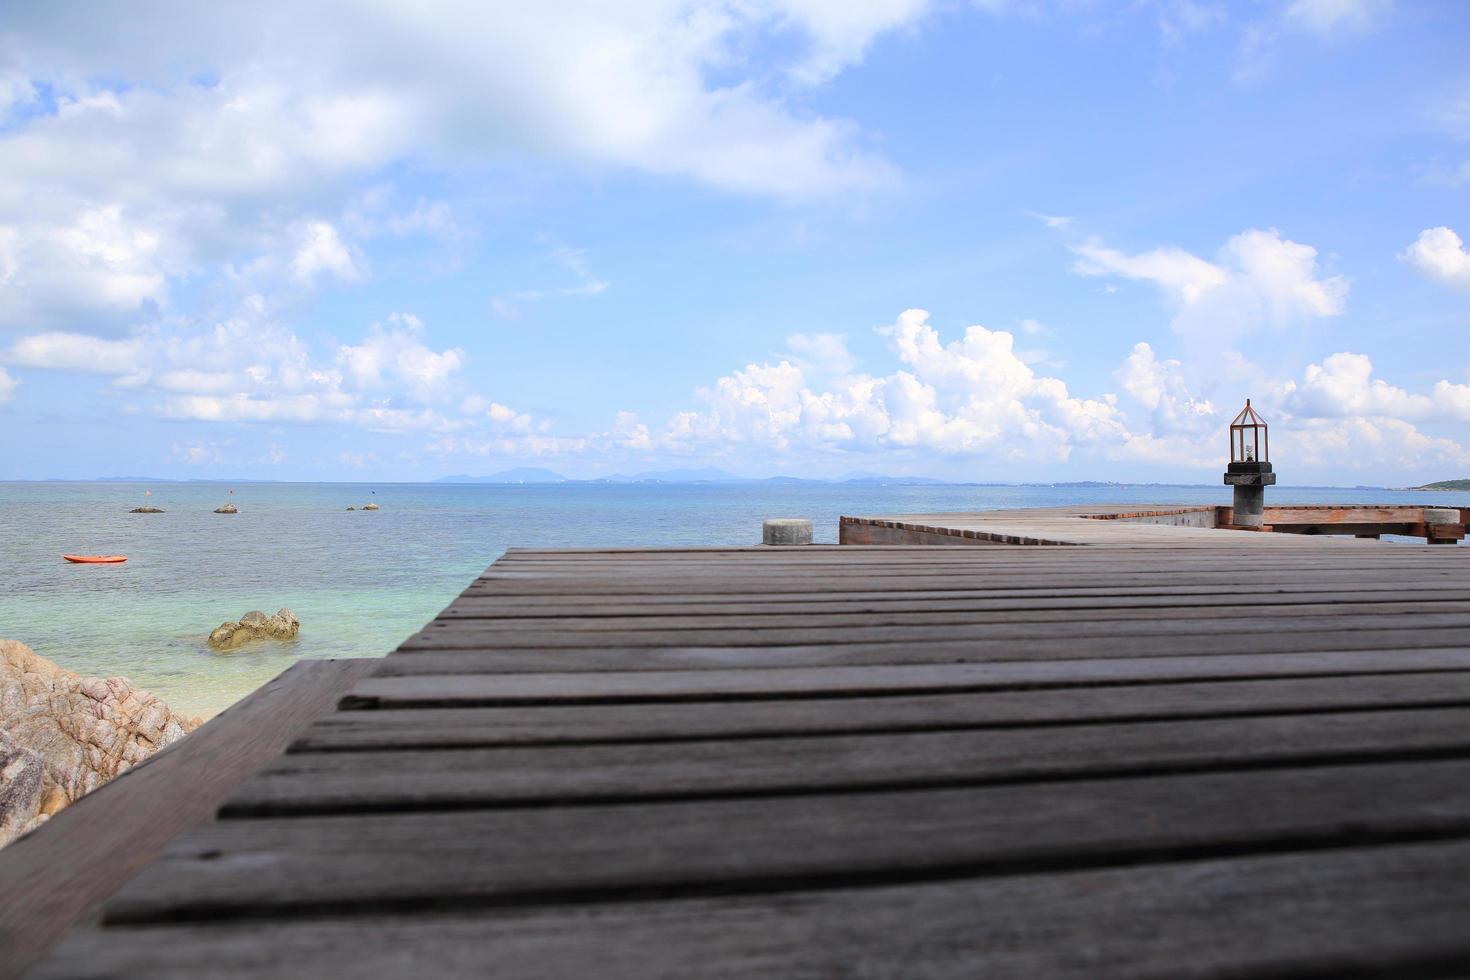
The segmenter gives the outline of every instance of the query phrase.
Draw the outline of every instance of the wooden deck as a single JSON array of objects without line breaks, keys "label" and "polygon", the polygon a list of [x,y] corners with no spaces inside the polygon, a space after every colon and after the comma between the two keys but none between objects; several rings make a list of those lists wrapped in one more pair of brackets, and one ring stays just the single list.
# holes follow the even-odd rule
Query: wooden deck
[{"label": "wooden deck", "polygon": [[1470,550],[1137,526],[1058,548],[934,547],[512,551],[225,802],[218,819],[186,834],[104,905],[101,925],[74,933],[35,977],[1017,977],[1440,977],[1470,970]]}]

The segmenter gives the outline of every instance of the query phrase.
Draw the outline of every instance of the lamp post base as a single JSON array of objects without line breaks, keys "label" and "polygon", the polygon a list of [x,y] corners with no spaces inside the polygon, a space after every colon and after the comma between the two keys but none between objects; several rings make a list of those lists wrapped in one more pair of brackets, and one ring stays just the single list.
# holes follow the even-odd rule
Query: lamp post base
[{"label": "lamp post base", "polygon": [[1237,526],[1248,527],[1261,527],[1264,523],[1264,486],[1246,486],[1236,485],[1234,489],[1234,505],[1232,523]]},{"label": "lamp post base", "polygon": [[1223,478],[1224,483],[1234,487],[1234,512],[1232,522],[1236,527],[1260,527],[1264,525],[1264,487],[1275,484],[1276,478],[1270,463],[1256,462],[1231,462]]}]

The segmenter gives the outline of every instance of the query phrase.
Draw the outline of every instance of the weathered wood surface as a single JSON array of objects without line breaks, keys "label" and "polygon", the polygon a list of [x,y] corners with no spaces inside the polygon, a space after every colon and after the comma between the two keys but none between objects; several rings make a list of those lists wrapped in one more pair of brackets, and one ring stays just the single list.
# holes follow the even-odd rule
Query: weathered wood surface
[{"label": "weathered wood surface", "polygon": [[[471,906],[511,903],[519,896],[680,890],[684,892],[784,890],[792,880],[833,885],[880,876],[909,879],[962,868],[988,874],[1045,871],[1059,864],[1111,864],[1170,856],[1186,848],[1200,853],[1436,838],[1470,834],[1470,796],[1457,787],[1470,778],[1470,759],[1164,776],[955,789],[609,806],[418,813],[407,817],[372,815],[354,819],[350,836],[337,818],[231,822],[196,835],[150,867],[107,912],[110,923],[208,919],[226,916],[268,918],[425,902]],[[563,842],[555,862],[538,845],[550,839]],[[627,841],[657,836],[658,847],[628,848]],[[236,871],[247,865],[257,870],[245,880]]]},{"label": "weathered wood surface", "polygon": [[513,551],[231,795],[217,820],[179,838],[106,906],[103,925],[77,933],[36,976],[677,977],[859,976],[1114,977],[1452,976],[1470,967],[1470,550],[1276,536],[1081,520],[1070,512],[1029,518],[1032,531],[1088,524],[1122,527],[1066,548],[857,548]]},{"label": "weathered wood surface", "polygon": [[631,902],[525,902],[509,909],[469,910],[429,905],[413,915],[400,912],[263,921],[230,919],[96,931],[84,935],[37,976],[55,978],[263,977],[296,980],[303,977],[403,978],[491,976],[532,980],[596,977],[612,980],[687,980],[692,977],[984,977],[988,980],[1093,980],[1097,978],[1366,977],[1416,978],[1464,976],[1470,955],[1464,870],[1470,863],[1470,844],[1452,841],[1057,870],[1052,873],[965,877],[911,883],[691,898],[660,898],[655,891]]},{"label": "weathered wood surface", "polygon": [[211,820],[219,804],[248,776],[281,751],[307,723],[325,713],[354,684],[375,669],[371,660],[302,660],[189,736],[74,803],[34,832],[0,851],[0,977],[14,977],[43,955],[74,927],[94,920],[103,901],[182,832]]}]

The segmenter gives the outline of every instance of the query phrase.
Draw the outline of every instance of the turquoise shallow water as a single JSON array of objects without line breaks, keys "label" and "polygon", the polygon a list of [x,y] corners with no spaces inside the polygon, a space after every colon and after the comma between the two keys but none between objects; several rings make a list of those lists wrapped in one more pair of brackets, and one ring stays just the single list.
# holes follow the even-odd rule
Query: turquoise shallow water
[{"label": "turquoise shallow water", "polygon": [[[834,541],[839,514],[954,511],[1085,503],[1228,503],[1225,487],[1036,487],[800,485],[588,485],[510,486],[294,484],[224,484],[0,483],[0,636],[19,640],[64,666],[84,674],[123,675],[160,695],[181,711],[212,715],[303,657],[377,656],[387,653],[437,613],[508,546],[735,545],[755,543],[764,517],[801,516],[815,520],[819,540]],[[269,613],[283,605],[295,611],[304,625],[299,639],[290,645],[262,642],[228,654],[211,651],[204,641],[213,626],[257,608]],[[1470,506],[1470,494],[1276,487],[1270,502],[1395,502]],[[130,561],[116,566],[77,566],[61,561],[61,553],[125,553]],[[165,508],[165,514],[137,515],[126,511],[143,503]],[[214,515],[213,508],[230,500],[241,509],[237,516]],[[370,500],[382,505],[379,512],[344,511]]]}]

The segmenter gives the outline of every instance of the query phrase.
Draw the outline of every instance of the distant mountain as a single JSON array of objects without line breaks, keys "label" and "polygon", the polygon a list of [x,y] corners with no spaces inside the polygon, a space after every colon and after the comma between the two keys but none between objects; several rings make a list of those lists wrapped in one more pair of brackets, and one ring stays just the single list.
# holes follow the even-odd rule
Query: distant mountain
[{"label": "distant mountain", "polygon": [[641,472],[630,478],[631,482],[692,483],[735,483],[754,482],[747,478],[742,478],[718,468],[707,467],[705,468],[691,468]]},{"label": "distant mountain", "polygon": [[842,478],[840,482],[853,485],[944,485],[947,481],[924,477],[906,476],[897,476],[859,472],[849,474]]},{"label": "distant mountain", "polygon": [[432,482],[439,483],[470,484],[548,484],[569,482],[565,476],[544,468],[519,467],[484,476],[455,475],[442,477]]},{"label": "distant mountain", "polygon": [[[136,476],[127,476],[123,477],[102,477],[96,478],[95,482],[122,483],[159,483],[184,482],[175,479],[167,478]],[[64,478],[50,478],[44,482],[78,482]]]},{"label": "distant mountain", "polygon": [[591,479],[571,479],[553,471],[537,468],[517,468],[486,476],[454,475],[442,477],[432,482],[459,484],[544,484],[549,483],[628,484],[651,483],[667,484],[772,485],[829,484],[844,483],[858,485],[942,485],[945,481],[924,477],[897,476],[863,473],[852,473],[840,478],[804,478],[789,476],[776,476],[765,478],[741,477],[719,468],[705,467],[646,471],[630,475],[620,473]]},{"label": "distant mountain", "polygon": [[1456,479],[1436,482],[1409,489],[1432,491],[1470,491],[1470,479]]}]

